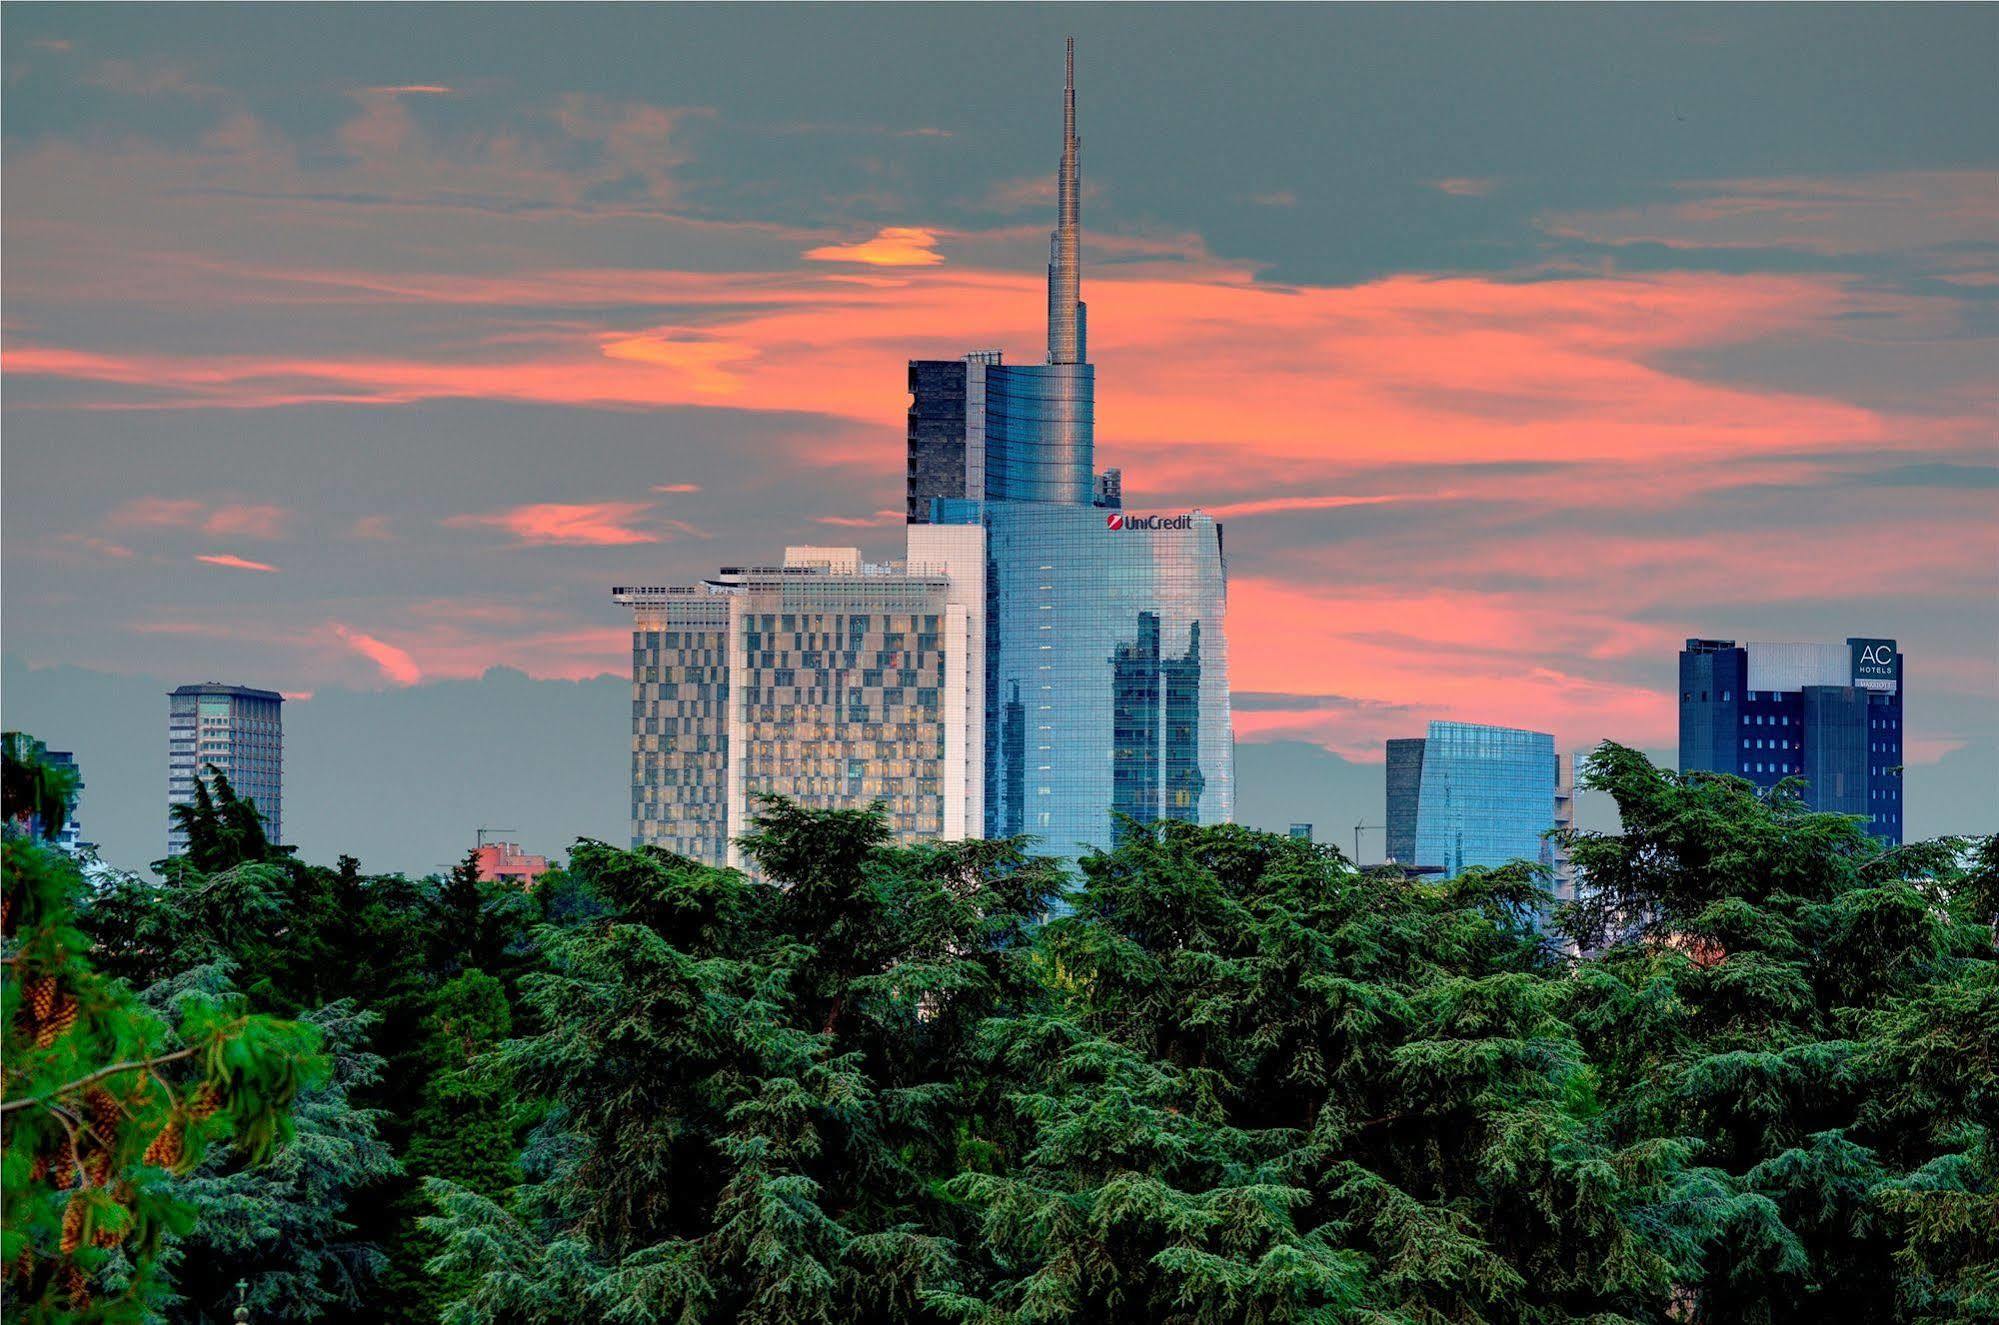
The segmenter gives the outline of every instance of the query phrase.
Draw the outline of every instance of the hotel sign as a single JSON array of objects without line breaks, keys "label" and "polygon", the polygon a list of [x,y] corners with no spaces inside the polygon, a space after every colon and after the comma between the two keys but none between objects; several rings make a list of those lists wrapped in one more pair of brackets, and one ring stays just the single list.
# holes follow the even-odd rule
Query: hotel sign
[{"label": "hotel sign", "polygon": [[1106,516],[1106,527],[1111,532],[1130,531],[1186,530],[1193,528],[1193,516],[1189,514],[1171,516],[1149,515],[1129,515],[1122,513],[1111,513]]},{"label": "hotel sign", "polygon": [[1870,683],[1893,682],[1897,680],[1896,671],[1897,643],[1891,639],[1857,639],[1849,639],[1851,654],[1851,675],[1853,683],[1858,686],[1866,686]]}]

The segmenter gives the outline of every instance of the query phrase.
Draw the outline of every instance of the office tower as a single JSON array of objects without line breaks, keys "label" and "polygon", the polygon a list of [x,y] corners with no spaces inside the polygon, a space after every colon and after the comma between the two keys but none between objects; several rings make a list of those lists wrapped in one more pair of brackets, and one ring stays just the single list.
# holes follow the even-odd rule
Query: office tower
[{"label": "office tower", "polygon": [[[902,842],[978,835],[966,818],[978,792],[968,781],[978,764],[980,710],[968,703],[971,675],[979,670],[974,603],[965,583],[954,586],[947,565],[871,565],[852,548],[792,547],[781,566],[726,567],[698,586],[614,589],[614,598],[634,608],[633,839],[711,863],[743,863],[732,839],[748,831],[758,797],[776,793],[813,808],[861,808],[883,802],[892,831]],[[981,564],[978,530],[939,531],[929,545],[943,558],[955,553],[974,576]]]},{"label": "office tower", "polygon": [[1009,366],[998,351],[910,363],[908,502],[912,562],[921,530],[976,526],[985,533],[985,759],[983,831],[989,836],[1033,835],[1046,853],[1067,859],[1116,842],[1122,825],[1171,818],[1207,823],[1233,819],[1233,747],[1229,723],[1226,575],[1221,526],[1200,511],[1159,515],[1126,513],[1123,472],[1094,470],[1094,368],[1088,363],[1086,310],[1080,298],[1080,140],[1076,133],[1073,42],[1066,65],[1056,227],[1051,236],[1046,364]]},{"label": "office tower", "polygon": [[1520,859],[1557,868],[1556,850],[1542,836],[1567,818],[1568,806],[1551,734],[1467,723],[1432,721],[1421,745],[1420,781],[1416,795],[1414,860],[1397,863],[1439,867],[1447,878],[1471,866],[1498,867]]},{"label": "office tower", "polygon": [[1865,817],[1870,834],[1894,845],[1903,841],[1903,658],[1892,639],[1850,638],[1842,644],[1736,642],[1732,640],[1689,639],[1680,655],[1680,770],[1731,773],[1767,790],[1786,778],[1801,778],[1804,803],[1814,810]]},{"label": "office tower", "polygon": [[1416,829],[1424,747],[1424,738],[1399,738],[1386,741],[1386,785],[1385,856],[1387,861],[1407,865],[1416,864]]},{"label": "office tower", "polygon": [[[194,803],[196,776],[207,779],[210,767],[219,768],[239,798],[253,801],[263,820],[266,837],[274,844],[282,843],[282,695],[273,691],[212,683],[182,685],[169,695],[169,807]],[[187,840],[169,813],[168,856],[185,854]]]}]

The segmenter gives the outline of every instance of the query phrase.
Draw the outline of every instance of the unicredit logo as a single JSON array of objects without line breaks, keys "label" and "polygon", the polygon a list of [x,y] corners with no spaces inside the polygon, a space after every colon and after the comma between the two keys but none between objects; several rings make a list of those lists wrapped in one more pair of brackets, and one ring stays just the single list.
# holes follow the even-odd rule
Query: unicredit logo
[{"label": "unicredit logo", "polygon": [[1193,528],[1193,517],[1190,513],[1174,516],[1142,515],[1129,515],[1114,513],[1106,516],[1107,529],[1111,531],[1125,531],[1187,530]]}]

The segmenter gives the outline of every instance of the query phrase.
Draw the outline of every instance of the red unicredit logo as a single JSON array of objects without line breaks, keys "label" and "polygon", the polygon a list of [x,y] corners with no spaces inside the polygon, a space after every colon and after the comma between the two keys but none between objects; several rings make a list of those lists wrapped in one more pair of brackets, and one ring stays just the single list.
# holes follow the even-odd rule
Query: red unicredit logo
[{"label": "red unicredit logo", "polygon": [[1106,516],[1107,529],[1114,531],[1123,530],[1125,523],[1125,517],[1119,513],[1113,513]]}]

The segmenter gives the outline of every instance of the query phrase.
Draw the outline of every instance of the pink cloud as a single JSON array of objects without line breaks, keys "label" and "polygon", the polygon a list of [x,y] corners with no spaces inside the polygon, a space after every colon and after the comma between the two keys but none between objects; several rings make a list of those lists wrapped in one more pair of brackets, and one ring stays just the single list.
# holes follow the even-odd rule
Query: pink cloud
[{"label": "pink cloud", "polygon": [[258,572],[277,573],[279,568],[269,564],[247,559],[231,554],[197,554],[194,559],[199,562],[226,568]]},{"label": "pink cloud", "polygon": [[110,525],[124,527],[195,527],[199,525],[207,507],[200,501],[142,497],[122,503],[106,517]]},{"label": "pink cloud", "polygon": [[213,509],[202,522],[201,528],[208,534],[270,540],[280,538],[290,513],[286,508],[274,505],[241,504],[220,506]]},{"label": "pink cloud", "polygon": [[702,490],[701,485],[692,483],[653,484],[653,492],[673,494],[686,494],[697,493]]},{"label": "pink cloud", "polygon": [[448,527],[489,527],[504,530],[528,545],[587,546],[615,546],[661,542],[659,535],[631,527],[631,522],[652,511],[650,502],[601,502],[576,504],[538,503],[486,514],[453,516],[441,522]]},{"label": "pink cloud", "polygon": [[389,517],[382,515],[371,515],[357,518],[349,530],[349,537],[364,541],[386,541],[393,540],[395,536],[390,528]]},{"label": "pink cloud", "polygon": [[835,527],[854,528],[869,528],[893,526],[905,521],[906,511],[894,509],[881,509],[868,516],[853,517],[845,516],[814,516],[815,522]]},{"label": "pink cloud", "polygon": [[111,526],[124,528],[141,527],[197,529],[215,537],[241,537],[265,540],[281,538],[291,513],[287,508],[266,504],[227,504],[212,506],[198,500],[140,497],[123,503],[106,517]]},{"label": "pink cloud", "polygon": [[1490,178],[1456,177],[1435,180],[1435,187],[1446,194],[1462,197],[1481,197],[1489,195],[1498,187],[1498,181]]},{"label": "pink cloud", "polygon": [[415,685],[423,679],[423,672],[409,652],[369,634],[354,630],[340,623],[332,623],[331,630],[349,649],[376,665],[385,679],[397,685]]}]

